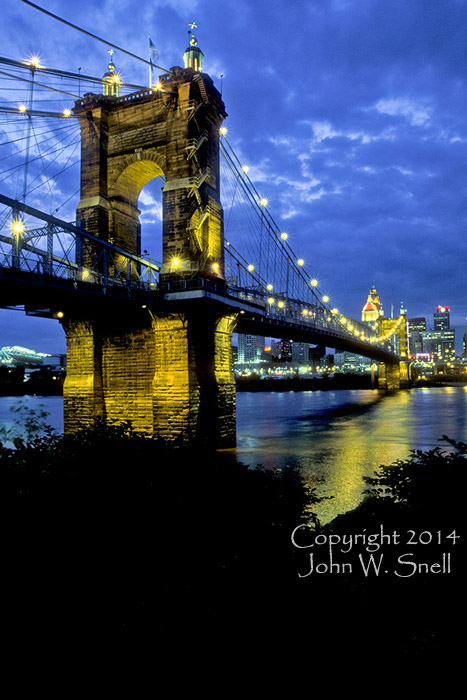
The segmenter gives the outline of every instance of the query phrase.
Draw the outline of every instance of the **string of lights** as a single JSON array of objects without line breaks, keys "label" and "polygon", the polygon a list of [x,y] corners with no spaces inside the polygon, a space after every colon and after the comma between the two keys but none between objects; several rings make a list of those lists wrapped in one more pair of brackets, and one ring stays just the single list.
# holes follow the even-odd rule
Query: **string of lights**
[{"label": "string of lights", "polygon": [[[229,143],[228,150],[224,146],[225,137],[227,132],[224,130],[221,146],[228,168],[223,171],[224,178],[229,182],[229,173],[234,176],[235,189],[244,195],[242,202],[246,200],[253,205],[253,209],[256,213],[260,232],[267,231],[268,254],[265,259],[268,263],[271,259],[271,245],[274,249],[274,268],[275,276],[281,277],[279,285],[270,280],[264,283],[265,291],[270,291],[274,289],[281,289],[285,297],[307,299],[314,305],[320,305],[325,313],[334,315],[328,303],[330,299],[325,295],[319,295],[317,288],[317,280],[306,277],[303,270],[304,260],[295,256],[288,240],[288,234],[280,230],[267,207],[268,203],[266,199],[261,197],[245,171],[245,166],[241,166],[239,160]],[[256,250],[262,247],[262,241],[253,241],[252,236],[248,235],[242,239],[242,250],[247,249],[249,244],[251,249]],[[244,268],[252,273],[255,268],[254,263],[250,263]],[[266,272],[259,270],[265,280],[269,278],[267,268]],[[229,224],[232,219],[232,211],[229,211]],[[229,230],[228,237],[232,238]],[[266,216],[262,215],[265,210]]]},{"label": "string of lights", "polygon": [[[385,343],[397,333],[403,319],[398,319],[390,330],[383,334],[379,334],[358,321],[351,319],[340,313],[337,307],[331,307],[329,295],[321,293],[317,279],[307,275],[304,259],[296,255],[291,246],[289,234],[280,230],[269,209],[267,198],[261,196],[248,175],[249,167],[242,164],[226,137],[227,130],[224,126],[220,130],[221,138],[221,150],[227,167],[223,169],[224,193],[227,189],[227,199],[230,203],[226,223],[226,234],[230,237],[225,249],[232,254],[233,245],[231,239],[236,236],[241,239],[241,245],[237,246],[235,258],[237,266],[241,266],[243,272],[250,275],[253,286],[260,286],[265,293],[278,289],[277,282],[273,285],[268,265],[272,258],[274,262],[273,269],[276,277],[282,277],[286,269],[288,278],[285,288],[281,288],[281,306],[287,303],[287,299],[310,299],[310,290],[312,294],[311,302],[314,309],[318,305],[324,313],[327,321],[332,322],[341,330],[369,343]],[[263,248],[262,234],[267,231],[266,243],[268,250],[263,259],[263,267],[258,270],[254,264],[238,253],[238,247],[252,256]],[[251,226],[251,215],[247,233],[244,215],[237,227],[233,224],[235,207],[249,207],[250,211],[256,213],[256,226]],[[271,306],[278,300],[271,294],[267,300]],[[305,318],[310,312],[306,307],[301,311]],[[271,243],[277,255],[271,255]],[[298,291],[298,279],[302,284]],[[256,234],[251,233],[256,229]]]}]

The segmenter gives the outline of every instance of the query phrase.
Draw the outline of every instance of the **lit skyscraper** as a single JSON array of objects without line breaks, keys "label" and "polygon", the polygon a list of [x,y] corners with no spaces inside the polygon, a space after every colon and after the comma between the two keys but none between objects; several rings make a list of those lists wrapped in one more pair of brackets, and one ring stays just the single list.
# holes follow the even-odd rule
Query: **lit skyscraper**
[{"label": "lit skyscraper", "polygon": [[369,325],[373,324],[377,321],[380,316],[383,316],[383,311],[381,303],[379,297],[378,293],[375,287],[372,287],[368,296],[367,302],[365,304],[362,310],[362,314],[361,318],[363,322]]},{"label": "lit skyscraper", "polygon": [[423,352],[433,354],[436,361],[444,362],[453,361],[455,358],[455,330],[435,331],[432,330],[421,333],[423,348]]},{"label": "lit skyscraper", "polygon": [[292,342],[292,362],[299,364],[308,365],[309,361],[309,357],[310,343]]},{"label": "lit skyscraper", "polygon": [[434,331],[445,331],[450,329],[450,306],[438,306],[433,316],[434,322]]},{"label": "lit skyscraper", "polygon": [[246,334],[238,334],[238,362],[244,364],[261,362],[263,356],[264,344],[265,339],[263,337]]},{"label": "lit skyscraper", "polygon": [[450,328],[450,306],[438,306],[433,316],[433,323],[434,327],[433,331],[422,332],[423,352],[428,352],[433,354],[437,361],[442,361],[447,362],[455,359],[455,330]]},{"label": "lit skyscraper", "polygon": [[426,331],[426,321],[425,317],[416,317],[408,320],[409,349],[410,354],[413,355],[424,352],[423,351],[422,339],[421,334]]}]

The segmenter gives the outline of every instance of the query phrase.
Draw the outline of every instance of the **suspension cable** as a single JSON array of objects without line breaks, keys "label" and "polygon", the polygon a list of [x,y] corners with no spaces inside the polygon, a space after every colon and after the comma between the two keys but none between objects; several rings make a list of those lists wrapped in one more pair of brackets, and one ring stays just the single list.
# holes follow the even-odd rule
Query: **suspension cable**
[{"label": "suspension cable", "polygon": [[163,71],[164,73],[171,74],[171,71],[159,66],[120,47],[113,43],[101,38],[66,20],[56,15],[34,3],[29,0],[19,0],[22,2],[53,18],[90,37],[127,55],[148,65],[151,65],[156,68]]}]

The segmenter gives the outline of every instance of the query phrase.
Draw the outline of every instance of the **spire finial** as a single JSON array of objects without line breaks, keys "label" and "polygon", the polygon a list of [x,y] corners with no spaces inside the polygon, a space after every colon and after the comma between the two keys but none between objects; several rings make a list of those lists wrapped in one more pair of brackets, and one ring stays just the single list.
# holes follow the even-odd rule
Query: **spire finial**
[{"label": "spire finial", "polygon": [[202,71],[202,63],[204,56],[197,44],[197,39],[193,31],[197,26],[196,22],[194,21],[187,25],[191,28],[188,31],[190,46],[185,50],[184,57],[185,68],[192,68],[196,71]]},{"label": "spire finial", "polygon": [[114,48],[112,47],[106,52],[110,54],[110,61],[108,65],[108,69],[110,72],[114,72],[115,70],[115,65],[113,62],[113,61],[112,57],[115,52]]},{"label": "spire finial", "polygon": [[196,37],[193,32],[194,28],[197,28],[197,24],[193,21],[189,24],[190,30],[188,30],[188,33],[190,37],[189,41],[191,46],[195,46],[197,45],[197,41]]},{"label": "spire finial", "polygon": [[121,77],[115,72],[116,68],[115,64],[113,62],[112,57],[115,52],[114,48],[112,47],[107,51],[110,55],[110,61],[108,65],[108,72],[104,74],[103,78],[102,78],[104,90],[104,95],[109,96],[114,96],[118,97],[119,95],[121,81]]}]

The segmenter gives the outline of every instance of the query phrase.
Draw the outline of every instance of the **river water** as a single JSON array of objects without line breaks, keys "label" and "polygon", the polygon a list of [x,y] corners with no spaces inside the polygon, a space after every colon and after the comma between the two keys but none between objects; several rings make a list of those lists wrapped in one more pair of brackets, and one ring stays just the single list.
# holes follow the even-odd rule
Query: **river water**
[{"label": "river water", "polygon": [[[407,458],[411,449],[431,449],[437,446],[447,449],[446,443],[438,442],[442,435],[467,442],[467,385],[435,388],[420,388],[389,394],[368,390],[352,390],[301,392],[238,392],[237,397],[237,454],[240,461],[251,466],[262,465],[267,468],[297,466],[308,482],[316,486],[319,494],[334,497],[317,506],[318,514],[324,523],[355,507],[362,500],[363,476],[371,476],[376,466]],[[31,408],[42,406],[50,413],[46,421],[59,431],[63,430],[62,397],[0,397],[0,425],[11,425],[14,418],[10,408],[20,400]]]}]

